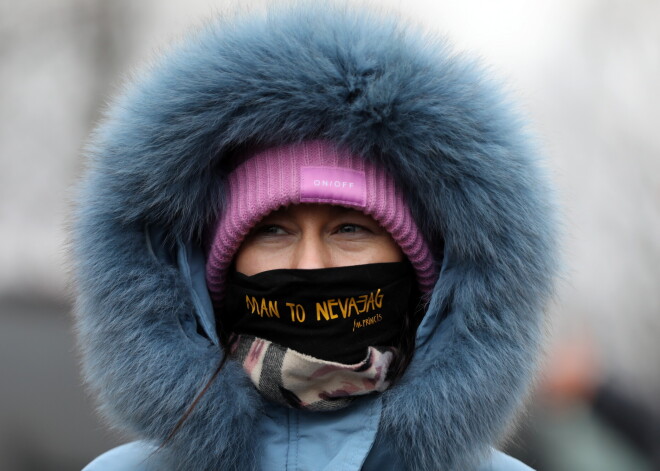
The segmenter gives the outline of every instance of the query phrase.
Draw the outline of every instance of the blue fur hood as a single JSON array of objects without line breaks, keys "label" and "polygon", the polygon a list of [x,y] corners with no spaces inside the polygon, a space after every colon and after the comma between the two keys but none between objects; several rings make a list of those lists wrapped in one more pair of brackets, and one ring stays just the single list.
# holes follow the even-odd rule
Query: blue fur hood
[{"label": "blue fur hood", "polygon": [[[329,139],[385,166],[405,191],[414,217],[430,245],[441,273],[418,335],[417,354],[400,382],[383,394],[378,437],[389,442],[411,470],[470,470],[503,436],[530,386],[543,330],[543,309],[551,293],[556,261],[554,222],[547,184],[538,165],[536,153],[512,108],[477,63],[453,53],[444,42],[412,34],[392,19],[335,7],[296,8],[214,22],[164,55],[130,85],[114,103],[93,136],[88,153],[88,166],[78,189],[72,240],[76,289],[76,317],[86,380],[98,398],[103,412],[113,424],[140,437],[163,443],[216,368],[222,355],[209,322],[200,312],[208,307],[184,259],[198,257],[194,249],[223,208],[224,158],[245,145],[272,145],[311,139]],[[235,363],[230,360],[166,447],[182,469],[253,469],[259,451],[251,439],[256,423],[267,406]]]}]

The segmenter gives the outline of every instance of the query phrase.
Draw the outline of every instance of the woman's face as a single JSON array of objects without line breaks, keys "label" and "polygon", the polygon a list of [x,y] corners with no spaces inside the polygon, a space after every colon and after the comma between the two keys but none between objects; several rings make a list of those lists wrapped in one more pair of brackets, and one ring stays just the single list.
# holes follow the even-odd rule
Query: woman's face
[{"label": "woman's face", "polygon": [[313,269],[357,265],[374,263],[397,262],[404,260],[403,254],[388,232],[379,226],[377,222],[370,217],[358,211],[343,207],[324,204],[301,204],[287,207],[271,213],[258,223],[244,240],[235,257],[236,271],[249,276],[265,271],[276,269]]}]

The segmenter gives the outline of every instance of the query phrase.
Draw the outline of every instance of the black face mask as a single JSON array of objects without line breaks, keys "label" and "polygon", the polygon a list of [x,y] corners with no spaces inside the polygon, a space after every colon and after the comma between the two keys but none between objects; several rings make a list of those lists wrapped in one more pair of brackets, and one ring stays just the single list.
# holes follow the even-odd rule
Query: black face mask
[{"label": "black face mask", "polygon": [[235,272],[229,275],[226,286],[224,308],[217,323],[227,332],[264,339],[309,356],[323,360],[352,365],[364,359],[369,346],[389,347],[398,345],[405,316],[409,307],[414,274],[409,262],[394,262],[321,269],[279,269],[248,276]]}]

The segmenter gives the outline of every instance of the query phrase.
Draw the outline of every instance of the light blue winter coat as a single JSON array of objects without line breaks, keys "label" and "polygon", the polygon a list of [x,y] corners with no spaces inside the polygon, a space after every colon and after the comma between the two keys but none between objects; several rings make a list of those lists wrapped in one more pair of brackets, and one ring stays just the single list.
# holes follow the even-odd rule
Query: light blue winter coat
[{"label": "light blue winter coat", "polygon": [[[407,469],[400,457],[393,453],[390,445],[383,443],[375,443],[382,407],[382,395],[356,401],[348,408],[328,413],[310,412],[291,409],[274,404],[270,405],[258,422],[253,441],[260,444],[258,457],[259,469],[266,471],[274,470],[291,471],[305,470],[346,471],[378,471]],[[107,452],[88,465],[83,471],[167,471],[174,468],[168,462],[168,458],[159,454],[157,445],[151,445],[146,442],[133,442]],[[200,314],[199,323],[209,329],[206,334],[216,342],[213,312],[205,285],[203,255],[198,251],[181,247],[178,254],[178,263],[182,271],[182,277],[193,291],[192,297],[198,300],[196,312]],[[489,450],[478,471],[521,471],[531,469],[516,460],[494,450]],[[426,344],[429,334],[427,326],[423,324],[418,331],[417,345]],[[160,243],[157,237],[152,239],[152,247]]]},{"label": "light blue winter coat", "polygon": [[[132,82],[110,108],[89,144],[88,166],[79,186],[72,239],[76,291],[76,319],[86,378],[109,422],[142,440],[99,457],[88,469],[136,469],[156,459],[158,470],[330,470],[387,469],[455,471],[525,469],[523,465],[493,451],[519,409],[533,375],[542,332],[543,310],[552,289],[556,260],[553,213],[547,184],[536,162],[538,158],[510,104],[475,61],[455,55],[444,42],[414,34],[394,19],[319,3],[213,22],[172,49]],[[377,397],[362,398],[347,409],[331,413],[310,413],[285,409],[265,402],[236,363],[229,360],[176,434],[155,455],[146,443],[163,444],[222,357],[203,277],[205,235],[222,210],[227,158],[246,146],[283,144],[307,139],[329,139],[388,169],[406,195],[411,212],[430,247],[440,274],[418,333],[415,356],[397,384]]]},{"label": "light blue winter coat", "polygon": [[[109,451],[100,456],[82,470],[85,471],[163,471],[169,469],[163,459],[154,454],[158,447],[142,442],[132,442]],[[352,468],[345,466],[335,466],[336,462],[329,467],[316,461],[309,463],[316,456],[312,453],[305,455],[308,461],[292,463],[291,466],[278,468],[275,464],[264,463],[261,469],[266,470],[314,470],[327,471],[357,469],[364,471],[375,471],[402,470],[406,468],[384,458],[381,458],[377,452],[369,453],[367,460],[361,468]],[[478,471],[531,471],[529,467],[518,461],[500,452],[494,451],[479,468]]]}]

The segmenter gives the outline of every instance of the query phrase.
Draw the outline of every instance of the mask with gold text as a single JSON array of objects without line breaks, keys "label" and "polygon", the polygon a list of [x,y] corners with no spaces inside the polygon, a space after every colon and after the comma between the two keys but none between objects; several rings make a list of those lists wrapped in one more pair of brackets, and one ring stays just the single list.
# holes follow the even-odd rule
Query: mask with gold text
[{"label": "mask with gold text", "polygon": [[240,362],[257,389],[268,399],[291,407],[313,410],[333,410],[347,406],[356,396],[385,391],[390,384],[390,367],[399,353],[397,349],[409,304],[414,274],[408,262],[396,262],[321,269],[277,269],[249,276],[234,272],[227,279],[224,309],[217,323],[233,335],[231,356]]}]

